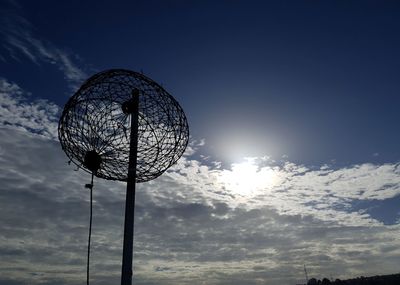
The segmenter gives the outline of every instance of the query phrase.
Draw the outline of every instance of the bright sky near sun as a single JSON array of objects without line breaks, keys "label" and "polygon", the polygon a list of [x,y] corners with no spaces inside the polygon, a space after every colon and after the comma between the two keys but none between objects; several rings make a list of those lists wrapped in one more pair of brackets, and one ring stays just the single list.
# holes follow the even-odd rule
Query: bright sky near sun
[{"label": "bright sky near sun", "polygon": [[[135,284],[294,284],[304,282],[303,265],[307,264],[311,276],[340,278],[396,273],[400,259],[400,133],[399,129],[400,3],[393,1],[64,1],[30,1],[4,0],[0,7],[0,284],[80,284],[84,283],[88,211],[88,193],[82,187],[89,179],[87,174],[68,165],[57,138],[57,125],[61,110],[68,99],[89,76],[106,69],[121,68],[142,72],[160,84],[177,99],[187,115],[191,137],[187,152],[175,166],[153,182],[140,184],[138,191],[135,224],[134,275]],[[92,271],[93,284],[119,283],[122,243],[124,185],[98,179],[95,184],[95,194]]]},{"label": "bright sky near sun", "polygon": [[235,193],[247,197],[257,195],[259,191],[267,191],[280,182],[279,179],[278,171],[277,171],[270,167],[265,167],[260,169],[255,160],[248,157],[244,162],[231,164],[231,170],[223,170],[218,176],[222,184],[228,189],[229,189]]}]

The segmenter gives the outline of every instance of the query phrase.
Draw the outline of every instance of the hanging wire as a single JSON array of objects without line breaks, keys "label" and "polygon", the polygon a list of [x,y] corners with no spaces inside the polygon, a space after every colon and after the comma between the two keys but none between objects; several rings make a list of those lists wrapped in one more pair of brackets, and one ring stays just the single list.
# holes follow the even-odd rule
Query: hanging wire
[{"label": "hanging wire", "polygon": [[90,255],[91,238],[92,224],[92,218],[93,200],[93,186],[94,172],[92,172],[91,179],[91,183],[85,185],[85,188],[89,188],[90,190],[90,210],[89,229],[88,240],[87,259],[87,285],[89,285],[89,275]]}]

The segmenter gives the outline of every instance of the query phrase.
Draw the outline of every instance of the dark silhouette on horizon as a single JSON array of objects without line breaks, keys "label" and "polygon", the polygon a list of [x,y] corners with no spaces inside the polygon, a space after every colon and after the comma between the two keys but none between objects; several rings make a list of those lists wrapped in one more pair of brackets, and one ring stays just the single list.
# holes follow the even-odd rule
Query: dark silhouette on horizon
[{"label": "dark silhouette on horizon", "polygon": [[307,285],[400,285],[400,273],[396,274],[386,275],[379,275],[368,277],[363,276],[355,278],[344,280],[337,279],[334,281],[332,281],[327,278],[323,278],[322,280],[318,280],[314,278],[309,279]]}]

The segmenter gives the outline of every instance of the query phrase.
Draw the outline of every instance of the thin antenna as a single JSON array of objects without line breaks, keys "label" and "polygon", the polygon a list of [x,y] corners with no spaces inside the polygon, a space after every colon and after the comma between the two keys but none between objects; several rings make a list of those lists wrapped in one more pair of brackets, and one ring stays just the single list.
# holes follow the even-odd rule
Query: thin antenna
[{"label": "thin antenna", "polygon": [[306,266],[304,263],[304,269],[306,280],[306,284],[308,284],[308,276]]}]

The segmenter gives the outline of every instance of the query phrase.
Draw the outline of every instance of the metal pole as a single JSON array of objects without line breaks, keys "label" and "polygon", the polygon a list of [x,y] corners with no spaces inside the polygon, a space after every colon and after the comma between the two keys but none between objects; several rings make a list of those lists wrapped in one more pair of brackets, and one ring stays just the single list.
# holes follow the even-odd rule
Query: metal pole
[{"label": "metal pole", "polygon": [[132,285],[133,266],[132,268],[133,250],[134,218],[136,174],[137,158],[138,130],[138,125],[139,91],[135,89],[132,93],[132,99],[125,103],[124,104],[123,109],[125,108],[124,112],[129,113],[131,117],[130,144],[129,161],[128,176],[126,196],[124,233],[123,250],[122,268],[121,285]]}]

